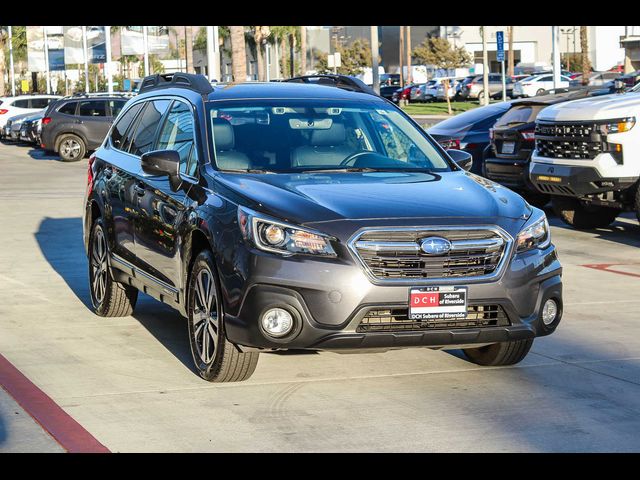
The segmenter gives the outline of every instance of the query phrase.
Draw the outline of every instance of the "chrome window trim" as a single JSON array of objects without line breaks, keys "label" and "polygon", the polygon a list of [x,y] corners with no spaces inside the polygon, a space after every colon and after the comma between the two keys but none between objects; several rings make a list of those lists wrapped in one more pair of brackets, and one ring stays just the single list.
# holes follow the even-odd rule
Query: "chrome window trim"
[{"label": "chrome window trim", "polygon": [[[501,277],[514,252],[514,238],[502,228],[496,225],[475,225],[471,226],[441,225],[431,225],[427,226],[397,227],[364,227],[358,230],[347,242],[348,249],[356,261],[362,268],[373,285],[392,285],[415,286],[439,284],[439,285],[481,283],[495,280]],[[387,279],[381,279],[375,276],[369,267],[359,254],[356,245],[360,237],[366,233],[378,231],[444,231],[448,230],[490,231],[495,233],[503,239],[505,243],[504,250],[496,268],[491,274],[475,276],[445,277],[437,277],[426,279],[413,278]]]}]

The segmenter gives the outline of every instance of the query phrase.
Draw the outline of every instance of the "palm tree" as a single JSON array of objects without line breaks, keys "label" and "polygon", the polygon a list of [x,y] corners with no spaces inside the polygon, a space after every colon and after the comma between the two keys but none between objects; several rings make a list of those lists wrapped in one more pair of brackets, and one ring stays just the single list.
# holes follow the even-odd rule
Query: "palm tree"
[{"label": "palm tree", "polygon": [[301,59],[300,63],[301,75],[305,75],[307,68],[307,61],[306,55],[307,57],[306,36],[306,26],[300,26],[300,39]]},{"label": "palm tree", "polygon": [[0,29],[0,96],[5,96],[5,82],[4,78],[5,72],[5,56],[4,52],[5,46],[7,40],[7,36],[5,34],[4,29]]},{"label": "palm tree", "polygon": [[587,30],[587,26],[580,26],[580,39],[582,62],[582,84],[587,85],[589,81],[590,71],[590,64],[588,51],[589,51]]},{"label": "palm tree", "polygon": [[256,49],[256,55],[258,74],[258,80],[263,82],[266,78],[266,71],[264,59],[262,51],[263,47],[263,41],[269,36],[270,32],[269,26],[252,26],[253,40],[254,38]]},{"label": "palm tree", "polygon": [[513,42],[514,26],[507,26],[508,32],[508,75],[512,78],[514,75],[514,62],[515,60],[513,54]]},{"label": "palm tree", "polygon": [[234,82],[246,82],[246,50],[244,30],[244,26],[229,26],[230,32],[232,52],[232,73]]},{"label": "palm tree", "polygon": [[185,46],[186,53],[185,51],[186,61],[186,72],[191,73],[195,72],[193,61],[193,37],[192,26],[185,26],[185,42],[186,48]]}]

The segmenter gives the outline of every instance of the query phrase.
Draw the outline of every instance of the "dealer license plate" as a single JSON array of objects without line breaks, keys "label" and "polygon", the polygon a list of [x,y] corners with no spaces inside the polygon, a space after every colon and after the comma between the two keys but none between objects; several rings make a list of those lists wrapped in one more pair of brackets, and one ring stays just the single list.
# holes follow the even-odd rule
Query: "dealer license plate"
[{"label": "dealer license plate", "polygon": [[455,286],[445,286],[435,287],[415,287],[410,289],[409,300],[409,320],[427,321],[448,320],[466,319],[467,315],[467,287]]}]

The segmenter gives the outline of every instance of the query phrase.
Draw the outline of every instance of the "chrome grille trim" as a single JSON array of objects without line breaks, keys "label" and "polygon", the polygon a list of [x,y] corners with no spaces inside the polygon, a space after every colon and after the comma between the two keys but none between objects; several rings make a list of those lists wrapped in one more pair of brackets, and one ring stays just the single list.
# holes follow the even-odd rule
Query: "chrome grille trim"
[{"label": "chrome grille trim", "polygon": [[[380,227],[364,228],[355,233],[348,243],[348,247],[373,284],[414,285],[437,284],[473,283],[489,281],[498,278],[512,255],[513,239],[507,232],[497,225],[455,226],[438,225],[432,226],[398,227]],[[461,259],[451,255],[435,256],[421,256],[418,241],[427,236],[441,236],[451,241],[453,253],[467,252],[466,257],[478,259],[482,256],[496,260],[495,267],[491,273],[485,273],[485,265],[461,265]],[[398,254],[388,260],[412,262],[415,256],[423,266],[407,266],[402,270],[409,275],[398,278],[389,278],[375,274],[382,267],[372,267],[363,256],[379,254]],[[430,271],[434,274],[442,270],[444,261],[448,262],[446,267],[452,275],[428,277]],[[454,275],[464,269],[477,273],[466,275]],[[386,242],[381,236],[392,239]]]}]

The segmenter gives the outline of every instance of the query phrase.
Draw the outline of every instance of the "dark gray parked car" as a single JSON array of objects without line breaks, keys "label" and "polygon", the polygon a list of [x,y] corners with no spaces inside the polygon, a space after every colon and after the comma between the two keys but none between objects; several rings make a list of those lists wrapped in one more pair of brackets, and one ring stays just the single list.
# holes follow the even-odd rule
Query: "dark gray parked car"
[{"label": "dark gray parked car", "polygon": [[76,161],[82,159],[88,151],[94,150],[100,146],[109,130],[114,119],[123,108],[128,99],[121,96],[90,96],[66,97],[50,105],[42,121],[41,146],[44,150],[57,152],[63,161]]},{"label": "dark gray parked car", "polygon": [[483,365],[508,365],[521,361],[537,337],[553,333],[562,316],[562,272],[544,211],[528,205],[518,194],[469,172],[471,154],[458,150],[446,151],[398,107],[347,76],[322,76],[336,86],[299,77],[292,82],[248,83],[213,87],[204,76],[176,73],[144,78],[139,95],[121,112],[101,147],[90,157],[84,211],[84,244],[89,260],[89,286],[94,312],[106,317],[131,315],[140,290],[175,308],[186,317],[193,361],[200,376],[211,381],[236,381],[248,378],[255,369],[259,352],[281,349],[341,350],[390,349],[421,346],[439,349],[461,349],[472,362]]}]

